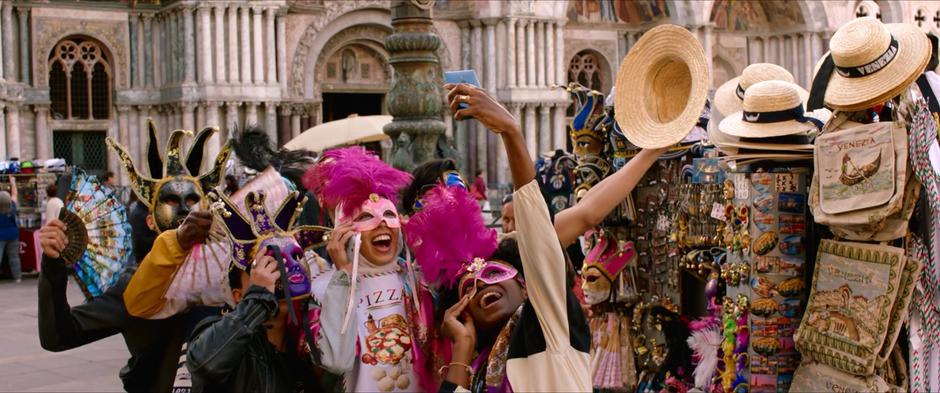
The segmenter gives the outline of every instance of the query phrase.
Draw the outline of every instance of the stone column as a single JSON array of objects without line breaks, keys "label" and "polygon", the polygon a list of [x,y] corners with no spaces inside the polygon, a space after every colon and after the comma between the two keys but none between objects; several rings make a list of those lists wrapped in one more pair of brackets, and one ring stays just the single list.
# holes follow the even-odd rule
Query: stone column
[{"label": "stone column", "polygon": [[148,119],[153,121],[156,126],[158,121],[156,109],[152,106],[149,105],[139,106],[138,129],[140,133],[139,137],[140,143],[138,147],[137,157],[142,160],[147,156],[147,152],[149,140],[149,136]]},{"label": "stone column", "polygon": [[813,73],[816,60],[817,60],[812,51],[812,44],[811,33],[806,32],[801,35],[803,48],[803,54],[804,62],[803,66],[805,78],[802,85],[808,89],[812,87]]},{"label": "stone column", "polygon": [[141,131],[147,128],[140,128],[140,112],[138,107],[130,107],[128,115],[129,139],[128,149],[131,156],[136,162],[143,162],[144,156],[140,155],[140,152],[144,149],[140,147],[146,143],[142,141],[145,137],[146,133]]},{"label": "stone column", "polygon": [[265,102],[265,130],[271,140],[275,142],[278,147],[287,142],[288,141],[279,141],[277,133],[277,112],[276,114],[277,103],[273,102]]},{"label": "stone column", "polygon": [[225,103],[226,111],[226,119],[224,127],[223,127],[226,131],[227,136],[230,138],[234,135],[234,131],[238,129],[239,108],[238,107],[242,104],[239,102],[230,101]]},{"label": "stone column", "polygon": [[301,129],[300,116],[299,112],[296,109],[291,112],[290,119],[291,135],[294,136],[300,135],[304,130]]},{"label": "stone column", "polygon": [[546,24],[545,29],[545,50],[544,48],[546,67],[546,86],[553,86],[560,83],[556,79],[556,66],[555,41],[556,31],[555,33],[556,26],[554,22]]},{"label": "stone column", "polygon": [[162,72],[161,66],[162,62],[162,57],[160,53],[161,44],[160,33],[160,25],[159,20],[148,14],[144,18],[145,28],[145,32],[148,37],[148,48],[145,53],[151,56],[147,58],[148,66],[147,65],[148,78],[148,88],[154,87],[158,87],[162,82],[161,76]]},{"label": "stone column", "polygon": [[[4,67],[5,63],[5,53],[7,50],[5,46],[6,42],[3,37],[6,35],[5,22],[2,18],[2,8],[5,6],[0,2],[0,45],[4,45],[0,50],[0,81],[4,81],[5,79]],[[0,112],[2,112],[1,108]]]},{"label": "stone column", "polygon": [[287,62],[286,57],[286,25],[285,27],[286,12],[278,12],[275,22],[276,24],[276,41],[277,79],[280,84],[282,97],[287,95],[288,91],[288,78],[286,70],[286,66]]},{"label": "stone column", "polygon": [[762,52],[763,56],[761,62],[766,62],[773,63],[772,55],[771,51],[772,43],[769,36],[761,36],[762,46]]},{"label": "stone column", "polygon": [[29,18],[30,8],[26,7],[18,7],[17,10],[19,22],[19,61],[20,81],[26,84],[30,84],[31,80],[30,75],[31,71],[30,40]]},{"label": "stone column", "polygon": [[195,69],[195,41],[193,15],[193,8],[189,6],[185,6],[182,8],[183,18],[183,45],[184,43],[183,54],[184,69],[183,80],[184,83],[190,83],[194,81]]},{"label": "stone column", "polygon": [[524,118],[525,118],[524,131],[527,149],[531,157],[535,157],[538,153],[538,140],[535,104],[526,104]]},{"label": "stone column", "polygon": [[[273,84],[277,83],[276,59],[277,60],[275,48],[276,44],[275,31],[275,14],[278,10],[275,8],[268,8],[265,12],[265,19],[264,36],[266,65],[265,70],[265,82],[269,84]],[[271,139],[276,141],[276,138]]]},{"label": "stone column", "polygon": [[484,57],[486,58],[485,73],[485,87],[493,94],[496,90],[496,69],[497,65],[496,61],[497,55],[495,28],[492,18],[485,21],[486,45],[486,54]]},{"label": "stone column", "polygon": [[200,84],[214,83],[213,66],[212,35],[212,27],[210,24],[210,17],[211,9],[207,3],[202,3],[197,6],[196,12],[199,19],[199,24],[197,27],[197,34],[196,41],[200,68],[198,74],[198,80]]},{"label": "stone column", "polygon": [[138,88],[142,85],[141,76],[144,67],[140,64],[141,48],[138,42],[139,37],[138,30],[138,24],[139,14],[135,13],[129,13],[128,16],[129,49],[130,55],[130,64],[129,69],[130,75],[130,79],[132,87]]},{"label": "stone column", "polygon": [[483,28],[479,20],[470,20],[471,28],[470,26],[471,47],[470,56],[471,68],[477,71],[483,88],[488,88],[484,67],[484,59],[485,55],[483,53],[484,48],[483,43]]},{"label": "stone column", "polygon": [[14,22],[12,14],[12,6],[10,1],[3,2],[1,11],[2,15],[0,21],[2,21],[2,27],[3,43],[2,48],[4,65],[3,68],[5,79],[7,81],[16,81],[17,77],[16,66],[16,59],[18,55],[14,52],[15,47],[14,26]]},{"label": "stone column", "polygon": [[556,103],[553,109],[553,123],[551,132],[553,133],[552,144],[553,148],[559,148],[564,149],[566,146],[566,110],[568,105],[566,101],[562,103]]},{"label": "stone column", "polygon": [[505,35],[507,56],[505,65],[506,73],[506,82],[509,88],[515,87],[517,83],[516,64],[516,20],[511,18],[506,21],[507,30]]},{"label": "stone column", "polygon": [[712,26],[702,26],[702,34],[703,46],[705,53],[705,58],[708,71],[709,79],[709,87],[717,87],[715,85],[713,67],[713,50],[714,46],[712,43]]},{"label": "stone column", "polygon": [[260,84],[264,82],[264,77],[262,27],[262,16],[261,14],[263,10],[260,6],[256,7],[251,7],[252,15],[252,69],[252,82],[255,84]]},{"label": "stone column", "polygon": [[228,83],[238,83],[240,74],[239,69],[241,59],[238,54],[239,50],[238,45],[238,25],[238,7],[233,5],[228,5],[227,12],[228,33],[227,36],[228,41],[226,50],[228,57],[227,65],[228,69]]},{"label": "stone column", "polygon": [[[507,85],[506,66],[508,57],[507,52],[508,47],[506,38],[507,34],[506,20],[495,20],[495,53],[496,57],[495,62],[496,66],[495,70],[496,76],[496,86],[494,86],[494,92],[496,88],[505,88]],[[446,118],[449,116],[445,116],[445,124],[447,123]]]},{"label": "stone column", "polygon": [[291,114],[291,110],[290,105],[280,105],[279,110],[278,123],[277,127],[278,139],[280,141],[286,142],[291,140],[294,136],[291,129],[290,118]]},{"label": "stone column", "polygon": [[259,126],[258,119],[258,102],[246,102],[245,127],[246,128],[250,126]]},{"label": "stone column", "polygon": [[6,119],[5,110],[6,104],[0,100],[0,157],[4,157],[6,158],[10,157],[7,153],[6,143],[7,139],[6,123]]},{"label": "stone column", "polygon": [[525,31],[525,27],[528,22],[525,20],[518,20],[518,25],[516,29],[516,35],[515,39],[516,43],[516,51],[513,52],[516,59],[517,82],[518,86],[528,86],[526,52],[524,49],[526,46]]},{"label": "stone column", "polygon": [[526,39],[526,74],[527,86],[532,87],[537,85],[536,55],[535,50],[536,46],[535,39],[535,25],[537,22],[530,20],[525,29]]},{"label": "stone column", "polygon": [[180,41],[181,36],[180,31],[182,27],[179,22],[180,13],[178,9],[170,10],[168,30],[165,32],[169,41],[168,43],[169,49],[168,67],[167,74],[170,75],[169,81],[178,83],[181,79],[181,72],[183,67],[180,62],[182,54],[179,48],[182,44]]},{"label": "stone column", "polygon": [[214,52],[213,58],[214,72],[214,80],[218,83],[225,83],[227,79],[225,50],[226,44],[224,30],[224,14],[225,10],[223,5],[212,5],[211,10],[213,17],[212,48]]},{"label": "stone column", "polygon": [[207,125],[206,120],[206,109],[204,103],[195,103],[195,121],[193,129],[194,133],[197,133],[203,129]]},{"label": "stone column", "polygon": [[567,72],[567,65],[568,59],[564,59],[564,24],[561,22],[556,22],[555,36],[555,55],[554,59],[556,62],[556,80],[558,84],[567,85],[567,80],[566,76]]},{"label": "stone column", "polygon": [[194,117],[195,103],[185,102],[180,105],[182,121],[181,119],[181,128],[185,130],[199,131],[195,130]]},{"label": "stone column", "polygon": [[252,79],[251,68],[251,61],[252,57],[251,53],[250,26],[249,20],[250,18],[250,9],[246,5],[240,8],[240,18],[239,28],[240,38],[239,49],[241,52],[237,59],[240,63],[240,71],[241,83],[246,84],[250,83]]},{"label": "stone column", "polygon": [[800,34],[793,34],[791,37],[791,44],[793,72],[795,77],[795,83],[805,85],[804,81],[804,71],[803,63],[811,60],[800,56]]},{"label": "stone column", "polygon": [[36,156],[40,159],[47,159],[52,158],[53,154],[51,142],[52,138],[51,132],[48,126],[49,110],[49,105],[35,105],[34,110],[36,114],[35,126],[36,130]]},{"label": "stone column", "polygon": [[395,139],[403,132],[408,134],[411,138],[410,160],[394,162],[400,168],[405,169],[438,157],[437,148],[438,139],[445,133],[445,125],[441,119],[440,81],[433,70],[440,68],[439,61],[435,53],[441,44],[441,39],[434,33],[430,10],[421,8],[411,1],[396,0],[391,3],[391,22],[394,32],[385,38],[384,43],[390,55],[389,63],[394,67],[393,85],[386,97],[387,110],[393,117],[393,121],[384,126],[384,132]]},{"label": "stone column", "polygon": [[538,150],[535,151],[536,156],[544,151],[550,150],[552,147],[552,133],[550,113],[551,109],[549,105],[541,105],[539,108],[539,127],[538,134],[539,132],[538,140],[539,138]]},{"label": "stone column", "polygon": [[7,111],[6,121],[7,137],[6,142],[7,158],[14,157],[21,157],[20,142],[21,135],[20,134],[19,107],[12,105],[8,105],[6,109]]},{"label": "stone column", "polygon": [[206,155],[209,159],[204,162],[213,162],[221,149],[223,138],[221,125],[219,121],[219,102],[215,101],[207,101],[205,110],[206,114],[206,127],[215,127],[220,131],[208,139],[207,144]]},{"label": "stone column", "polygon": [[[131,148],[129,122],[128,115],[129,107],[125,106],[117,106],[116,109],[118,116],[118,141],[124,146]],[[121,171],[124,175],[119,177],[120,184],[125,185],[128,183],[126,170],[121,165]]]},{"label": "stone column", "polygon": [[545,50],[543,50],[545,43],[545,21],[538,21],[535,25],[534,33],[535,37],[536,71],[536,85],[541,87],[545,86],[546,82],[545,71],[546,73],[545,58]]}]

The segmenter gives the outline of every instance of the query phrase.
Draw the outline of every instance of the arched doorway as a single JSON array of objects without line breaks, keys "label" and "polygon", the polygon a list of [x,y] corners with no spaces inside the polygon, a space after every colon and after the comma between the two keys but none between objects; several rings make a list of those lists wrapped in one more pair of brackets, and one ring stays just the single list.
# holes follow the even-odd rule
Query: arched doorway
[{"label": "arched doorway", "polygon": [[386,113],[384,96],[389,87],[389,72],[386,60],[374,49],[362,43],[352,42],[336,50],[327,58],[322,81],[323,113],[323,122],[341,119],[353,114],[362,116],[371,115],[378,115]]},{"label": "arched doorway", "polygon": [[314,72],[315,88],[322,99],[321,110],[322,122],[342,119],[354,114],[362,116],[387,114],[385,106],[385,96],[391,85],[392,69],[387,60],[389,56],[384,47],[384,38],[391,33],[391,29],[385,26],[375,25],[358,25],[344,29],[329,39],[318,56]]},{"label": "arched doorway", "polygon": [[104,141],[111,122],[111,110],[113,73],[111,59],[106,47],[98,41],[84,36],[72,36],[59,41],[50,53],[47,60],[51,117],[53,130],[52,135],[53,156],[65,158],[69,164],[80,166],[90,173],[100,175],[107,171],[107,151]]}]

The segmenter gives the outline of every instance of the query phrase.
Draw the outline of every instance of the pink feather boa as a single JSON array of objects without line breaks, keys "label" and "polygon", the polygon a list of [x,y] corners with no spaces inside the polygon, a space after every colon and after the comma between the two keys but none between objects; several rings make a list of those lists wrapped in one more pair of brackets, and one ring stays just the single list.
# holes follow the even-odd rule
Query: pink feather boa
[{"label": "pink feather boa", "polygon": [[414,253],[416,261],[421,268],[424,277],[427,282],[440,288],[449,288],[456,282],[461,271],[475,258],[489,258],[497,248],[497,235],[494,230],[486,228],[478,203],[464,188],[439,185],[423,195],[424,208],[412,216],[404,228],[408,245]]}]

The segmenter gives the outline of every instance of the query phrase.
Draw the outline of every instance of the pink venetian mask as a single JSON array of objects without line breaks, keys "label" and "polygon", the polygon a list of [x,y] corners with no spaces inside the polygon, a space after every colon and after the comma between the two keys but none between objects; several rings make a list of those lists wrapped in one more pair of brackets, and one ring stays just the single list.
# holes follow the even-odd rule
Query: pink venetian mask
[{"label": "pink venetian mask", "polygon": [[[475,295],[476,283],[479,281],[487,285],[492,285],[518,277],[518,271],[514,268],[503,263],[491,261],[484,261],[483,259],[477,258],[466,268],[466,272],[460,280],[458,289],[458,293],[461,298],[465,294],[470,293],[471,297]],[[521,277],[519,280],[522,283]]]},{"label": "pink venetian mask", "polygon": [[375,229],[384,221],[389,228],[400,228],[401,224],[397,209],[392,201],[381,197],[376,194],[371,194],[355,214],[347,217],[342,215],[342,208],[337,208],[337,222],[341,223],[352,222],[354,231],[361,233]]}]

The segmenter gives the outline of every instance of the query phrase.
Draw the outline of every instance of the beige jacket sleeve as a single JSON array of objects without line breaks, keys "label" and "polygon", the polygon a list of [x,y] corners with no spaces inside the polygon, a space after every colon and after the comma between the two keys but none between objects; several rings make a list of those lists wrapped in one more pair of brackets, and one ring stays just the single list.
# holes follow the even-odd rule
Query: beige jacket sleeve
[{"label": "beige jacket sleeve", "polygon": [[547,206],[541,194],[538,183],[534,180],[514,192],[514,206],[516,213],[516,237],[524,270],[527,294],[538,316],[539,322],[546,339],[546,343],[548,351],[556,351],[561,348],[570,346],[566,298],[565,275],[566,265],[565,258],[553,226]]}]

